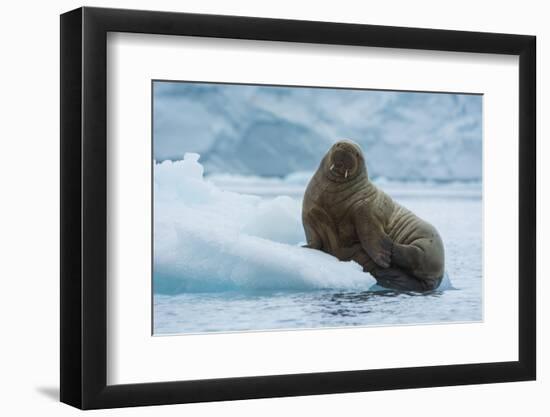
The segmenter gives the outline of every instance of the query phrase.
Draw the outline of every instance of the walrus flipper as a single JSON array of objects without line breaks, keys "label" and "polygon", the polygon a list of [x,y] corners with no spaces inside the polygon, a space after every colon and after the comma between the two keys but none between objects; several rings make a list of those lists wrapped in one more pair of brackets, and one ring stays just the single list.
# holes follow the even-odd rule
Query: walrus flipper
[{"label": "walrus flipper", "polygon": [[325,211],[315,205],[313,208],[303,215],[303,219],[304,229],[306,236],[307,243],[306,247],[316,249],[322,250],[326,252],[335,254],[339,246],[335,228],[332,221]]},{"label": "walrus flipper", "polygon": [[364,209],[357,210],[355,217],[355,225],[360,242],[364,249],[367,253],[377,265],[383,268],[388,268],[391,263],[391,259],[393,243],[392,239],[387,235],[383,229],[380,221],[378,221],[372,217],[373,215]]},{"label": "walrus flipper", "polygon": [[322,247],[322,241],[319,235],[311,225],[305,220],[303,222],[306,239],[307,244],[302,246],[306,248],[316,249],[320,250]]},{"label": "walrus flipper", "polygon": [[410,275],[405,271],[399,268],[391,267],[392,268],[378,269],[373,272],[373,275],[376,279],[378,284],[386,288],[402,291],[406,291],[423,292],[433,290],[439,285],[440,281],[430,281],[420,280]]}]

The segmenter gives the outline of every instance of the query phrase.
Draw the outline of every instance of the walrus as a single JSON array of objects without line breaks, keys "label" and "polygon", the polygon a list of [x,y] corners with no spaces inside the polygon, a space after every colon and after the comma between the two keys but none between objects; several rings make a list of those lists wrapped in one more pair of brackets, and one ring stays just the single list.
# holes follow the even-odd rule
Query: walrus
[{"label": "walrus", "polygon": [[386,288],[404,291],[426,292],[437,288],[441,282],[444,272],[444,246],[438,231],[430,224],[396,202],[369,180],[364,156],[360,146],[349,140],[342,140],[332,146],[322,160],[317,170],[308,184],[303,200],[302,219],[308,247],[326,252],[344,261],[354,260],[376,279],[378,284]]}]

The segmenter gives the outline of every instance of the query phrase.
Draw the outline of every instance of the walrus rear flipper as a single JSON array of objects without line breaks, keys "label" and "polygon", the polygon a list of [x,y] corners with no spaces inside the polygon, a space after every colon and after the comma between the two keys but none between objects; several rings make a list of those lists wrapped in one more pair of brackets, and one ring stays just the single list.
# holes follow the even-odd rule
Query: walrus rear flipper
[{"label": "walrus rear flipper", "polygon": [[378,284],[386,288],[402,291],[408,291],[423,292],[435,289],[439,284],[439,282],[418,279],[401,269],[393,267],[383,269],[379,268],[371,274],[376,278]]}]

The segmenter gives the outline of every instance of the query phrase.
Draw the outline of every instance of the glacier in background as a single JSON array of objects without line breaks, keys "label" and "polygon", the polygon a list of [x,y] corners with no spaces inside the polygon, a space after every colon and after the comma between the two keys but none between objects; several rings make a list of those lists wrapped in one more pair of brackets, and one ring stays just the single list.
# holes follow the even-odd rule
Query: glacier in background
[{"label": "glacier in background", "polygon": [[365,151],[370,177],[384,177],[391,180],[480,181],[482,174],[482,95],[314,88],[307,88],[154,81],[154,159],[159,162],[165,160],[181,160],[185,152],[199,152],[207,174],[230,174],[246,176],[285,177],[291,173],[314,171],[328,148],[339,139],[348,138],[358,142]]}]

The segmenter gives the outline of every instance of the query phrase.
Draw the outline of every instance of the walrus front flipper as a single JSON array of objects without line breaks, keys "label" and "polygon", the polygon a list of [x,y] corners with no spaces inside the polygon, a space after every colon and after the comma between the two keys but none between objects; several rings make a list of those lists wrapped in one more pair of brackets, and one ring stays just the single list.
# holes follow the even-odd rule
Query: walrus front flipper
[{"label": "walrus front flipper", "polygon": [[307,243],[306,247],[315,249],[319,249],[337,256],[339,245],[336,229],[330,216],[322,209],[317,206],[313,206],[312,208],[302,214],[303,223],[306,236]]},{"label": "walrus front flipper", "polygon": [[408,291],[423,292],[435,289],[439,284],[439,282],[426,281],[418,279],[410,275],[402,269],[393,267],[389,268],[377,268],[372,274],[376,279],[378,284],[386,288],[402,291]]},{"label": "walrus front flipper", "polygon": [[383,268],[389,268],[391,261],[393,242],[390,237],[386,234],[382,227],[382,222],[376,219],[374,214],[369,212],[365,207],[360,207],[355,214],[354,222],[359,239],[365,251],[376,264]]},{"label": "walrus front flipper", "polygon": [[322,241],[319,235],[315,230],[314,228],[310,226],[307,222],[303,222],[305,232],[306,240],[307,244],[302,246],[306,248],[316,249],[320,250],[322,247]]}]

